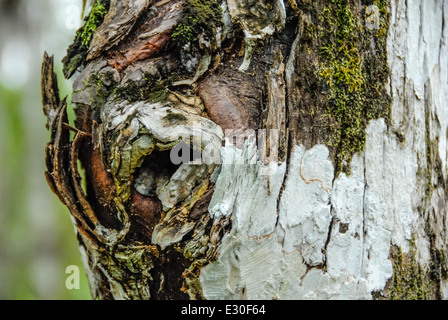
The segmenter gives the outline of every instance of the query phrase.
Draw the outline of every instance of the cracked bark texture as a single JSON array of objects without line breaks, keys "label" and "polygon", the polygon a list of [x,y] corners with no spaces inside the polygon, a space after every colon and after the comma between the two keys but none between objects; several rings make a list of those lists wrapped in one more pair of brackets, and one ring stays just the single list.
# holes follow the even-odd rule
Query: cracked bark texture
[{"label": "cracked bark texture", "polygon": [[[94,8],[85,22],[97,21],[88,46],[82,39],[86,27],[79,31],[63,62],[66,77],[74,77],[72,102],[75,106],[76,121],[68,123],[66,99],[60,99],[52,59],[45,54],[42,71],[43,105],[52,139],[47,147],[47,179],[51,188],[68,208],[73,219],[93,298],[113,299],[448,299],[447,220],[448,47],[446,42],[448,6],[447,1],[399,0],[329,0],[309,1],[175,0],[155,2],[148,0],[96,0],[92,8],[103,6],[108,13],[93,20]],[[192,149],[191,163],[173,163],[170,155]],[[200,164],[194,160],[195,152],[204,155],[204,150],[210,151]],[[254,136],[258,129],[268,129],[266,136]],[[269,146],[278,148],[266,156]],[[278,136],[268,134],[274,128]]]}]

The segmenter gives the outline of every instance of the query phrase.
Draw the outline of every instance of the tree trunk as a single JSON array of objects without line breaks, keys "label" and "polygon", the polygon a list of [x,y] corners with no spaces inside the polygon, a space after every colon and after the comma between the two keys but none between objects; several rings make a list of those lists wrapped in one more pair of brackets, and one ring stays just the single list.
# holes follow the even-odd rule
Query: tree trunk
[{"label": "tree trunk", "polygon": [[287,2],[264,0],[168,0],[155,3],[149,0],[96,0],[63,61],[66,78],[75,75],[72,100],[76,116],[75,124],[68,125],[65,100],[59,98],[52,58],[44,57],[42,82],[44,107],[52,137],[47,149],[47,179],[52,189],[71,212],[94,299],[435,299],[448,298],[447,231],[447,97],[447,1],[399,0],[291,0]]}]

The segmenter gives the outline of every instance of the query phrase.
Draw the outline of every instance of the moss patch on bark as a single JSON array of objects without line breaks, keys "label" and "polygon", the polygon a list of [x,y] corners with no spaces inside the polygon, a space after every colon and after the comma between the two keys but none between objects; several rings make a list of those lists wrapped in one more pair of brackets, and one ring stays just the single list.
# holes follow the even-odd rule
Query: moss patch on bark
[{"label": "moss patch on bark", "polygon": [[183,44],[197,40],[199,35],[203,34],[209,38],[213,38],[218,26],[222,25],[222,13],[220,3],[214,0],[186,0],[184,7],[182,16],[172,35],[172,39]]},{"label": "moss patch on bark", "polygon": [[[364,150],[366,137],[365,130],[369,120],[389,117],[390,99],[386,91],[385,85],[388,79],[389,71],[387,61],[386,40],[389,23],[388,1],[374,1],[374,5],[378,5],[380,16],[375,18],[380,20],[378,29],[369,29],[365,27],[356,12],[357,3],[352,0],[328,0],[319,18],[321,23],[318,30],[322,43],[319,50],[319,75],[325,79],[329,88],[329,93],[327,101],[327,114],[332,120],[330,126],[331,135],[328,143],[337,149],[335,162],[336,168],[336,176],[341,172],[350,172],[350,164],[352,156],[356,153]],[[367,19],[367,10],[361,10],[365,15]]]},{"label": "moss patch on bark", "polygon": [[92,38],[95,31],[102,22],[110,7],[110,0],[98,0],[93,3],[92,9],[89,14],[85,19],[84,25],[77,31],[74,42],[68,49],[66,57],[62,60],[63,66],[63,71],[64,75],[67,79],[71,77],[80,66],[83,65],[87,56],[88,49]]},{"label": "moss patch on bark", "polygon": [[359,0],[324,0],[318,1],[302,0],[297,2],[297,14],[299,18],[298,43],[295,49],[294,76],[289,89],[289,107],[297,140],[309,147],[316,144],[325,144],[330,147],[335,167],[335,179],[341,172],[350,173],[350,165],[353,155],[364,150],[366,138],[365,130],[370,120],[384,118],[388,124],[391,100],[386,87],[389,77],[389,68],[387,58],[387,38],[390,16],[389,10],[390,0],[363,1]]}]

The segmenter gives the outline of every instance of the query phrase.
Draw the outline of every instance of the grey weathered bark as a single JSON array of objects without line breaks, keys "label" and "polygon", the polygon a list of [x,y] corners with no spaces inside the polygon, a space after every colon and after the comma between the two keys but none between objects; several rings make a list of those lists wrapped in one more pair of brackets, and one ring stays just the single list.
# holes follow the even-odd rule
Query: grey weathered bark
[{"label": "grey weathered bark", "polygon": [[[444,298],[448,296],[446,250],[447,150],[448,118],[446,102],[448,57],[445,20],[448,10],[445,1],[354,0],[284,1],[252,0],[170,0],[154,3],[149,0],[97,0],[63,62],[66,77],[75,76],[73,94],[76,116],[75,125],[68,125],[65,101],[59,98],[52,59],[45,55],[43,69],[44,109],[53,138],[47,148],[48,183],[71,212],[94,299],[299,299]],[[183,158],[187,149],[194,152],[184,162],[177,162],[181,149]]]}]

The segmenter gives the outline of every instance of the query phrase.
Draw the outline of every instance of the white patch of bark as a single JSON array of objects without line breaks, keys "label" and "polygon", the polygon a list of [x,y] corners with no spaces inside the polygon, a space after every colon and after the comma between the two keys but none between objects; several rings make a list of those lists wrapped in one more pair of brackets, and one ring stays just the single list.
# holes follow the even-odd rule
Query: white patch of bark
[{"label": "white patch of bark", "polygon": [[[373,121],[368,125],[365,151],[352,159],[352,175],[342,174],[332,183],[334,169],[328,157],[327,147],[319,145],[307,150],[299,143],[293,150],[283,190],[281,187],[286,173],[285,164],[279,166],[278,171],[272,176],[259,175],[259,170],[263,165],[257,160],[256,164],[246,165],[236,164],[236,159],[245,155],[257,159],[255,145],[246,144],[243,151],[229,144],[222,149],[222,159],[234,159],[222,167],[210,207],[213,217],[232,216],[232,230],[222,240],[218,260],[202,269],[200,279],[206,299],[369,299],[373,291],[382,290],[394,273],[389,254],[391,245],[397,245],[405,252],[409,251],[411,240],[415,240],[419,263],[430,264],[429,241],[424,231],[426,221],[422,211],[425,206],[425,177],[422,173],[426,168],[426,131],[435,142],[442,162],[443,176],[447,175],[448,81],[448,55],[446,39],[448,7],[445,1],[393,0],[388,50],[391,73],[389,86],[392,98],[391,127],[387,127],[383,119]],[[436,248],[445,250],[447,240],[446,209],[438,204],[444,191],[436,189],[430,194],[429,203],[439,224],[432,224],[437,236]],[[442,294],[448,293],[448,285],[442,282]],[[429,128],[426,128],[426,114],[429,113]],[[406,138],[400,142],[397,132]]]}]

